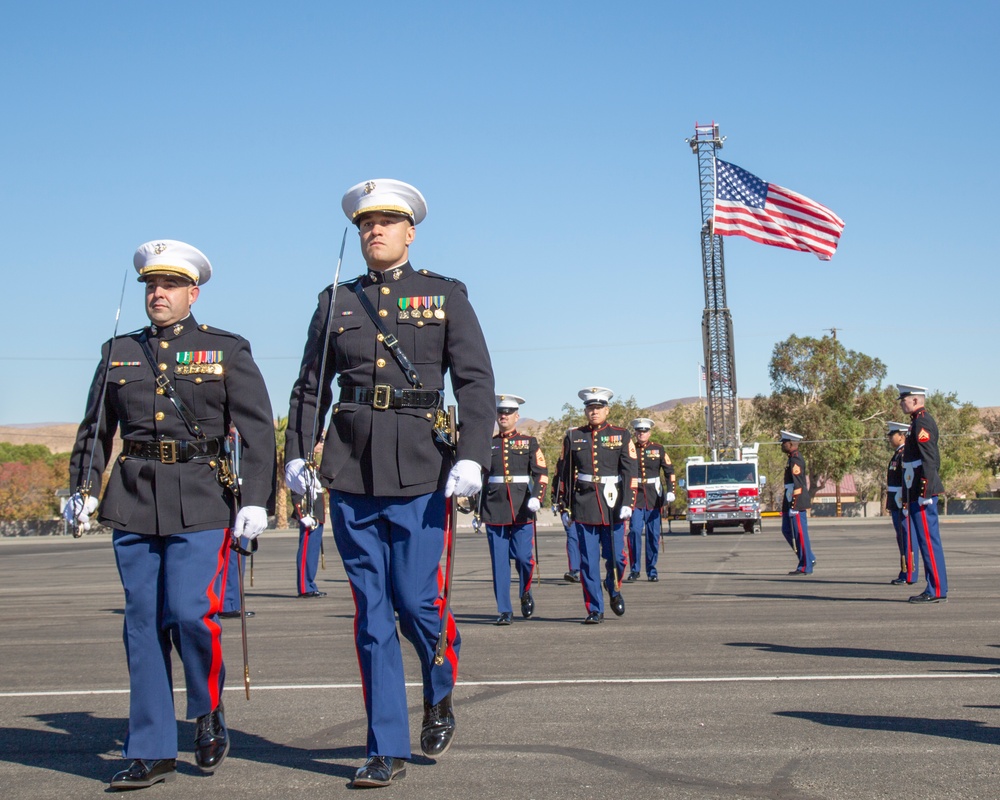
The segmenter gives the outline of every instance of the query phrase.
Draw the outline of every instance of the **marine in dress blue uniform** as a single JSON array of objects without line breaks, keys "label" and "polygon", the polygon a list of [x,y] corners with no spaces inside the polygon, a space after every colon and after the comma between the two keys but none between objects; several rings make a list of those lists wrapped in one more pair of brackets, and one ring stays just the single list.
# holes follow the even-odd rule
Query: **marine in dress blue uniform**
[{"label": "marine in dress blue uniform", "polygon": [[898,575],[889,582],[894,585],[915,583],[918,577],[919,546],[915,535],[904,512],[905,506],[903,495],[903,457],[904,445],[909,424],[898,422],[887,422],[887,437],[894,451],[887,467],[887,506],[891,517],[900,558],[900,569]]},{"label": "marine in dress blue uniform", "polygon": [[781,449],[788,457],[784,473],[784,492],[782,504],[782,534],[798,556],[798,566],[788,574],[795,575],[807,575],[812,574],[815,561],[811,548],[808,529],[808,510],[811,504],[807,488],[806,464],[798,449],[798,443],[803,437],[797,433],[781,430]]},{"label": "marine in dress blue uniform", "polygon": [[[317,413],[321,421],[332,407],[332,417],[319,467],[320,482],[330,491],[330,521],[356,604],[355,632],[368,725],[366,763],[354,775],[354,787],[384,786],[403,774],[411,756],[406,692],[398,630],[413,644],[421,665],[424,705],[420,750],[435,759],[449,748],[456,727],[452,701],[461,641],[450,613],[445,617],[448,635],[444,663],[436,666],[434,656],[444,608],[440,562],[443,550],[446,498],[477,495],[489,464],[495,411],[492,367],[481,328],[463,283],[410,265],[409,247],[426,212],[426,202],[414,187],[395,180],[377,179],[351,187],[341,203],[349,219],[358,226],[362,253],[369,269],[361,277],[322,291],[310,326],[299,376],[291,393],[286,449],[286,479],[292,491],[306,492],[305,462]],[[442,402],[446,372],[458,404],[458,434],[455,453],[434,435],[435,421]],[[419,376],[419,386],[413,386],[392,347],[397,342]],[[365,296],[389,335],[381,334],[358,295]],[[327,371],[319,378],[325,351]],[[329,384],[337,376],[337,393]]]},{"label": "marine in dress blue uniform", "polygon": [[498,433],[493,437],[491,466],[482,497],[481,514],[489,545],[498,615],[496,625],[511,625],[513,614],[510,596],[511,560],[515,562],[518,575],[521,615],[527,619],[533,615],[535,608],[532,587],[535,564],[534,550],[535,516],[547,491],[548,473],[544,455],[535,437],[516,431],[520,405],[525,402],[524,398],[510,394],[498,394],[497,400]]},{"label": "marine in dress blue uniform", "polygon": [[311,509],[303,509],[305,495],[292,493],[293,517],[298,523],[299,531],[299,541],[296,556],[296,580],[298,596],[302,598],[314,598],[325,597],[327,593],[319,590],[315,580],[319,566],[326,515],[324,498],[320,496],[315,498]]},{"label": "marine in dress blue uniform", "polygon": [[[188,718],[197,718],[195,752],[197,764],[208,773],[219,767],[230,747],[221,702],[225,674],[219,614],[231,534],[255,538],[267,526],[267,509],[273,506],[275,454],[272,413],[265,385],[245,338],[197,322],[189,309],[211,274],[211,265],[199,250],[180,241],[163,239],[140,245],[132,261],[145,285],[146,311],[152,325],[105,343],[70,460],[70,481],[77,491],[67,506],[67,514],[83,520],[93,508],[117,430],[121,432],[123,449],[115,461],[99,507],[99,522],[113,529],[113,549],[125,594],[124,637],[130,680],[130,715],[123,756],[134,761],[112,779],[111,789],[134,789],[173,779],[178,748],[170,654],[175,644],[184,669]],[[218,479],[221,447],[232,423],[243,437],[241,503],[234,522],[231,498]],[[162,377],[172,385],[204,438],[195,435],[172,402]],[[142,343],[155,356],[151,365]]]},{"label": "marine in dress blue uniform", "polygon": [[551,502],[554,513],[558,513],[562,521],[566,538],[566,548],[568,569],[564,575],[564,580],[571,582],[580,582],[580,566],[581,562],[578,532],[567,511],[570,503],[569,491],[562,477],[564,473],[564,462],[561,455],[557,462],[551,492]]},{"label": "marine in dress blue uniform", "polygon": [[925,591],[908,599],[912,603],[938,603],[947,601],[948,585],[944,553],[940,535],[938,515],[938,496],[944,489],[940,476],[939,432],[936,422],[924,406],[927,388],[910,385],[897,384],[901,409],[911,417],[903,453],[903,490],[909,527],[919,546],[927,584]]},{"label": "marine in dress blue uniform", "polygon": [[630,568],[629,582],[635,581],[640,573],[641,559],[644,548],[647,579],[652,582],[658,581],[657,567],[661,533],[661,517],[663,505],[674,501],[674,468],[662,444],[650,441],[651,430],[655,423],[650,418],[636,418],[630,423],[635,433],[638,475],[635,506],[629,521],[630,531],[628,540]]},{"label": "marine in dress blue uniform", "polygon": [[567,516],[576,524],[581,556],[581,581],[587,614],[584,623],[597,624],[604,620],[604,607],[600,576],[600,558],[604,557],[606,570],[604,585],[608,592],[610,609],[619,617],[626,611],[621,589],[626,563],[624,524],[631,516],[637,482],[635,445],[628,430],[607,423],[608,405],[614,393],[608,388],[590,387],[579,391],[589,423],[569,431],[564,439],[562,451],[563,471],[562,478],[570,489],[570,502]]}]

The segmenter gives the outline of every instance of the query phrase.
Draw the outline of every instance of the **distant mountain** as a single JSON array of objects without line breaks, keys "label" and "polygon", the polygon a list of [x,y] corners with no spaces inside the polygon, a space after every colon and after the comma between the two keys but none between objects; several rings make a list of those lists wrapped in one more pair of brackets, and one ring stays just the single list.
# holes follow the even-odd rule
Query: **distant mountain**
[{"label": "distant mountain", "polygon": [[696,403],[703,403],[706,401],[702,398],[692,396],[669,400],[648,407],[648,410],[655,412],[664,412],[672,409],[679,405],[686,405]]}]

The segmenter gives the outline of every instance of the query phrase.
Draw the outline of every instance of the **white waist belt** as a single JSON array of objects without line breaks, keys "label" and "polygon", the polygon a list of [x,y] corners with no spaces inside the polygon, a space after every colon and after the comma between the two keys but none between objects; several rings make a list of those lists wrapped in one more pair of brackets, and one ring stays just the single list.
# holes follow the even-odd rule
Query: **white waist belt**
[{"label": "white waist belt", "polygon": [[888,485],[887,488],[888,491],[891,492],[894,490],[899,490],[903,487],[896,485]]},{"label": "white waist belt", "polygon": [[587,482],[607,484],[614,484],[620,482],[620,476],[613,476],[597,477],[587,474],[577,474],[576,479],[583,482]]},{"label": "white waist belt", "polygon": [[659,482],[659,478],[652,478],[650,479],[645,479],[644,482],[650,484],[657,483]]},{"label": "white waist belt", "polygon": [[493,484],[519,483],[530,483],[530,476],[525,475],[523,476],[490,476],[488,479],[488,483]]},{"label": "white waist belt", "polygon": [[918,459],[918,460],[907,462],[903,462],[903,468],[909,467],[914,468],[918,467],[922,465],[922,460]]}]

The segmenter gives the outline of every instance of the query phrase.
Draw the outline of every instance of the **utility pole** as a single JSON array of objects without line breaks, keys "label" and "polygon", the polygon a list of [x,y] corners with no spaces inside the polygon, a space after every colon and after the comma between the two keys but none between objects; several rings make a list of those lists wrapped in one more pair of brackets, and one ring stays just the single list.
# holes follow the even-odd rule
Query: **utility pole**
[{"label": "utility pole", "polygon": [[[842,508],[841,485],[838,479],[835,488],[835,514],[838,518],[842,517]],[[839,365],[837,357],[838,350],[837,339],[837,334],[838,328],[823,329],[832,332],[835,373],[839,378]]]}]

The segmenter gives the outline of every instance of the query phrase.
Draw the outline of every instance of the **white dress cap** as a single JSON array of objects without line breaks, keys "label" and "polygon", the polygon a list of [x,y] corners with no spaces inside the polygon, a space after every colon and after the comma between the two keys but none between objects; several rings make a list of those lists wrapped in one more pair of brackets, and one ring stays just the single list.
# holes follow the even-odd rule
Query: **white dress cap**
[{"label": "white dress cap", "polygon": [[804,437],[801,435],[785,430],[780,430],[781,442],[790,441],[794,442],[801,441]]},{"label": "white dress cap", "polygon": [[579,390],[578,397],[582,400],[585,407],[592,404],[603,405],[608,405],[614,394],[612,390],[601,387],[590,387]]},{"label": "white dress cap", "polygon": [[909,424],[900,422],[890,421],[887,424],[887,428],[889,433],[893,433],[898,432],[906,433],[909,429]]},{"label": "white dress cap", "polygon": [[342,208],[349,220],[357,225],[358,219],[362,214],[370,212],[381,212],[401,215],[411,218],[414,225],[418,224],[426,217],[427,207],[423,195],[414,187],[401,181],[390,179],[374,179],[353,186],[343,195]]},{"label": "white dress cap", "polygon": [[634,430],[650,430],[655,424],[650,418],[637,418],[632,420],[630,424]]},{"label": "white dress cap", "polygon": [[526,403],[525,399],[519,396],[511,394],[496,394],[496,407],[498,411],[503,410],[514,411],[518,411],[521,404]]},{"label": "white dress cap", "polygon": [[133,264],[139,275],[138,281],[145,281],[147,276],[155,274],[176,274],[184,276],[200,286],[208,282],[212,273],[212,267],[206,256],[198,249],[181,241],[166,239],[160,239],[141,244],[133,256]]},{"label": "white dress cap", "polygon": [[899,399],[913,395],[925,396],[927,392],[926,387],[902,384],[896,384],[896,387],[899,393]]}]

